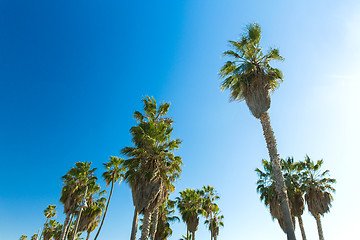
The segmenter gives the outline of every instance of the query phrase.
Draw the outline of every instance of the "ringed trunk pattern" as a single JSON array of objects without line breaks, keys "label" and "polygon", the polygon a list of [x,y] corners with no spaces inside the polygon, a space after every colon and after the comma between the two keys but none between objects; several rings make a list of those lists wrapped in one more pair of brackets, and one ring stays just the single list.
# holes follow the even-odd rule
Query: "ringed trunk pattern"
[{"label": "ringed trunk pattern", "polygon": [[276,140],[271,126],[270,119],[268,112],[265,112],[260,115],[260,120],[262,125],[263,131],[272,165],[275,183],[276,192],[277,192],[285,223],[286,227],[287,237],[288,240],[295,240],[294,228],[292,223],[290,211],[288,198],[285,184],[284,179],[281,168],[279,158],[277,151]]},{"label": "ringed trunk pattern", "polygon": [[141,236],[140,240],[147,240],[149,235],[150,230],[151,218],[151,213],[148,209],[144,210],[143,227]]},{"label": "ringed trunk pattern", "polygon": [[131,236],[130,240],[136,240],[137,231],[138,225],[138,218],[139,212],[137,208],[135,207],[133,220],[132,229]]},{"label": "ringed trunk pattern", "polygon": [[301,231],[302,239],[305,240],[306,240],[306,237],[304,228],[302,218],[301,216],[296,217],[298,218],[299,226]]},{"label": "ringed trunk pattern", "polygon": [[318,214],[315,216],[314,216],[316,220],[318,232],[319,238],[319,240],[324,240],[323,232],[321,224],[320,215]]}]

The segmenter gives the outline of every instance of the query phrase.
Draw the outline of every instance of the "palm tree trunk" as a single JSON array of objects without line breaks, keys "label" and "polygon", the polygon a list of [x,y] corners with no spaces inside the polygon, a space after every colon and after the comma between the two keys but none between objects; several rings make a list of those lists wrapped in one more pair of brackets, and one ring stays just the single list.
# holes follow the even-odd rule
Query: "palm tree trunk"
[{"label": "palm tree trunk", "polygon": [[95,240],[96,240],[99,234],[101,229],[104,222],[104,220],[106,216],[109,205],[109,203],[111,199],[113,191],[114,179],[113,180],[111,186],[111,190],[109,196],[105,210],[102,220],[96,235],[94,239]]},{"label": "palm tree trunk", "polygon": [[195,232],[196,231],[192,232],[192,238],[190,239],[195,240]]},{"label": "palm tree trunk", "polygon": [[64,240],[65,234],[67,230],[67,226],[69,222],[70,216],[69,212],[66,216],[63,226],[62,231],[60,236],[60,240]]},{"label": "palm tree trunk", "polygon": [[72,221],[75,214],[72,214],[70,220],[66,229],[64,240],[68,239],[68,234],[69,234]]},{"label": "palm tree trunk", "polygon": [[89,240],[91,232],[89,231],[87,231],[87,236],[86,240]]},{"label": "palm tree trunk", "polygon": [[45,226],[47,223],[49,219],[48,217],[45,223],[43,228],[42,229],[41,233],[39,237],[39,240],[41,240]]},{"label": "palm tree trunk", "polygon": [[189,231],[187,227],[187,240],[189,240]]},{"label": "palm tree trunk", "polygon": [[141,236],[140,240],[147,240],[149,235],[150,226],[151,222],[151,212],[145,209],[143,213],[144,213],[143,222],[143,227]]},{"label": "palm tree trunk", "polygon": [[301,216],[297,216],[299,224],[299,225],[301,231],[302,239],[305,240],[306,240],[306,237],[304,228],[302,218]]},{"label": "palm tree trunk", "polygon": [[290,210],[286,188],[283,175],[281,169],[278,152],[277,151],[276,140],[271,126],[270,119],[268,112],[265,112],[260,115],[260,120],[262,125],[263,131],[272,165],[274,175],[275,185],[276,191],[278,195],[286,227],[287,237],[288,240],[296,240],[294,232],[293,224],[291,218]]},{"label": "palm tree trunk", "polygon": [[156,233],[157,229],[158,219],[158,208],[155,210],[154,211],[152,215],[152,224],[151,239],[154,240],[155,238]]},{"label": "palm tree trunk", "polygon": [[314,216],[316,220],[319,237],[319,240],[324,240],[323,232],[321,224],[320,215],[318,214],[315,216]]},{"label": "palm tree trunk", "polygon": [[131,236],[130,240],[136,240],[137,231],[138,225],[138,218],[139,212],[137,208],[135,207],[133,220],[132,229]]}]

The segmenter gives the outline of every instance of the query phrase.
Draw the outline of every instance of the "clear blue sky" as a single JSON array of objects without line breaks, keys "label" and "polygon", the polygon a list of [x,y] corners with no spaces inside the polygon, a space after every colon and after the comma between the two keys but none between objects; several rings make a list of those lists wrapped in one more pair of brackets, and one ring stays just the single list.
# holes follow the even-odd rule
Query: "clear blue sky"
[{"label": "clear blue sky", "polygon": [[[359,192],[354,189],[359,168],[359,128],[360,116],[358,108],[360,36],[360,4],[356,1],[240,1],[234,0],[150,1],[55,1],[41,0],[37,1],[3,0],[0,4],[0,228],[0,240],[16,240],[23,234],[31,236],[46,222],[42,212],[50,203],[58,206],[58,221],[63,222],[62,206],[59,201],[62,183],[60,178],[78,161],[92,161],[99,177],[103,171],[102,165],[112,155],[119,155],[120,148],[131,145],[130,127],[134,125],[133,112],[142,108],[141,98],[147,95],[172,103],[169,115],[175,120],[174,137],[182,138],[183,144],[178,153],[184,160],[183,172],[172,198],[185,188],[199,188],[203,185],[213,185],[221,196],[220,207],[225,218],[225,227],[221,229],[219,239],[286,239],[277,223],[272,221],[269,212],[260,201],[255,189],[257,177],[253,169],[261,166],[261,158],[269,158],[259,122],[251,116],[245,103],[228,103],[228,92],[220,92],[220,82],[217,73],[224,61],[220,56],[228,47],[227,41],[237,39],[247,23],[256,21],[263,27],[263,47],[279,47],[286,61],[277,65],[285,73],[285,81],[274,94],[270,113],[281,157],[293,156],[300,161],[307,153],[314,160],[324,158],[324,166],[337,181],[332,210],[322,220],[325,238],[329,240],[355,238],[360,211],[358,207]],[[123,183],[116,187],[100,237],[106,240],[129,239],[133,213],[131,193],[127,185]],[[317,239],[316,221],[306,210],[303,218],[308,239]],[[176,240],[187,231],[184,223],[173,224],[174,235],[169,239]],[[211,238],[201,219],[197,239]],[[302,238],[296,226],[297,239]]]}]

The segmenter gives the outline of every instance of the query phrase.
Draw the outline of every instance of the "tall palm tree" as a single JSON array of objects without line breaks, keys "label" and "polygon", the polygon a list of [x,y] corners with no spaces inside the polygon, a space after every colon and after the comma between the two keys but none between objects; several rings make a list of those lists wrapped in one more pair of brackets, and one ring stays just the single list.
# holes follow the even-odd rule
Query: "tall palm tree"
[{"label": "tall palm tree", "polygon": [[332,178],[328,178],[329,170],[321,171],[321,167],[323,163],[323,160],[319,160],[315,162],[310,159],[309,156],[306,156],[304,161],[300,163],[303,169],[301,182],[304,186],[306,194],[305,195],[305,200],[307,204],[309,210],[316,220],[318,230],[319,238],[320,240],[324,240],[323,230],[322,229],[320,217],[321,216],[330,211],[331,203],[333,199],[331,192],[335,192],[335,190],[332,186],[332,184],[336,183],[336,180]]},{"label": "tall palm tree", "polygon": [[118,157],[115,157],[111,156],[109,162],[103,164],[105,167],[107,171],[105,171],[102,175],[105,180],[107,187],[111,184],[111,188],[108,200],[106,206],[105,210],[100,226],[94,239],[95,240],[96,240],[99,235],[106,216],[110,201],[112,196],[114,184],[120,180],[121,181],[124,177],[125,167],[124,169],[123,164],[124,160]]},{"label": "tall palm tree", "polygon": [[[280,226],[286,234],[286,227],[284,222],[284,218],[282,212],[281,207],[279,203],[279,199],[278,195],[275,190],[275,184],[273,170],[271,162],[264,159],[263,158],[262,163],[264,170],[263,172],[258,168],[254,170],[258,173],[259,179],[257,182],[257,191],[260,195],[260,200],[264,202],[265,206],[269,207],[270,213],[273,219],[277,219]],[[295,221],[295,217],[291,215],[293,224]]]},{"label": "tall palm tree", "polygon": [[171,104],[163,103],[158,106],[155,99],[147,96],[143,99],[144,105],[144,113],[135,112],[133,117],[137,120],[138,124],[130,129],[132,136],[134,147],[124,147],[121,152],[129,158],[123,162],[126,168],[125,179],[129,184],[131,188],[135,209],[131,236],[131,240],[135,240],[136,236],[138,220],[138,216],[141,211],[144,215],[144,219],[141,240],[147,239],[149,234],[150,228],[151,217],[156,210],[165,202],[169,193],[174,190],[173,182],[180,177],[182,161],[180,156],[174,156],[173,151],[179,148],[181,142],[180,139],[171,140],[172,126],[173,120],[165,116]]},{"label": "tall palm tree", "polygon": [[275,60],[283,60],[279,53],[279,49],[271,49],[267,54],[263,54],[260,44],[261,36],[261,28],[257,23],[247,24],[247,32],[245,32],[239,41],[229,41],[233,50],[224,51],[224,56],[232,58],[232,60],[226,62],[224,66],[220,69],[220,76],[223,80],[221,90],[228,89],[231,91],[230,101],[240,101],[245,100],[252,114],[255,118],[260,119],[270,158],[273,167],[275,182],[275,187],[280,201],[286,227],[287,236],[289,240],[295,240],[294,230],[291,218],[288,198],[278,155],[274,133],[271,126],[269,115],[267,111],[270,107],[271,100],[270,96],[270,92],[276,89],[283,80],[283,73],[278,69],[270,66],[270,61]]},{"label": "tall palm tree", "polygon": [[213,218],[213,216],[214,212],[218,212],[219,208],[215,202],[216,200],[220,199],[213,187],[209,186],[203,186],[203,187],[199,192],[201,196],[203,199],[203,210],[204,208],[206,214],[205,217],[207,218],[207,222],[209,225],[209,229],[211,233],[211,240],[215,238],[214,234],[216,231],[215,229],[217,225],[213,224],[216,223],[213,221],[217,221],[217,218]]},{"label": "tall palm tree", "polygon": [[199,215],[204,215],[205,217],[206,213],[203,207],[203,199],[200,194],[201,193],[197,190],[191,189],[186,189],[180,192],[180,196],[176,198],[177,204],[178,209],[181,215],[183,222],[185,222],[187,226],[187,238],[189,238],[189,233],[191,233],[192,238],[190,239],[195,240],[195,232],[197,231],[199,223]]},{"label": "tall palm tree", "polygon": [[62,177],[63,181],[63,186],[60,200],[64,205],[64,212],[66,216],[60,238],[61,240],[65,240],[67,237],[67,235],[71,221],[75,213],[76,208],[78,207],[82,199],[85,192],[86,186],[90,189],[95,185],[97,179],[94,175],[95,168],[91,169],[91,162],[77,162],[74,167],[69,170],[67,174]]}]

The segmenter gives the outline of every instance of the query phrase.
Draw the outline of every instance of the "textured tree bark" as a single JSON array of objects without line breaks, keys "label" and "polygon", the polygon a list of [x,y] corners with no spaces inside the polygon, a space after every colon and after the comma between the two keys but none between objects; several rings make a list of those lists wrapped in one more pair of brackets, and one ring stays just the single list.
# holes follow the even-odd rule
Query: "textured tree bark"
[{"label": "textured tree bark", "polygon": [[296,217],[298,218],[300,228],[302,237],[303,240],[306,240],[306,237],[304,228],[302,218],[301,216]]},{"label": "textured tree bark", "polygon": [[130,240],[136,240],[137,231],[138,225],[138,217],[139,213],[137,208],[135,207],[133,220],[132,229],[131,236]]},{"label": "textured tree bark", "polygon": [[158,219],[158,208],[155,210],[154,211],[152,215],[152,224],[151,239],[154,240],[155,238],[156,233],[157,229]]},{"label": "textured tree bark", "polygon": [[316,220],[318,232],[319,238],[319,240],[324,240],[323,232],[321,224],[320,215],[318,214],[315,216],[314,216]]},{"label": "textured tree bark", "polygon": [[69,223],[70,216],[69,212],[66,216],[62,230],[60,237],[60,240],[64,240],[64,237],[67,230],[68,223]]},{"label": "textured tree bark", "polygon": [[147,240],[149,235],[151,220],[151,212],[147,210],[144,210],[143,226],[141,227],[143,227],[141,236],[140,240]]},{"label": "textured tree bark", "polygon": [[190,239],[195,240],[195,232],[196,231],[192,232],[192,238]]},{"label": "textured tree bark", "polygon": [[107,203],[105,210],[100,226],[94,239],[95,240],[96,240],[99,234],[101,229],[104,222],[104,220],[106,216],[109,205],[109,203],[111,199],[113,191],[114,179],[111,183],[111,189]]},{"label": "textured tree bark", "polygon": [[276,140],[271,126],[270,119],[268,112],[265,112],[260,115],[260,120],[262,125],[263,131],[272,165],[275,183],[276,191],[279,197],[280,205],[281,206],[284,219],[286,227],[287,237],[288,240],[295,240],[294,228],[292,223],[289,205],[286,188],[283,175],[281,169],[279,158],[277,151]]}]

